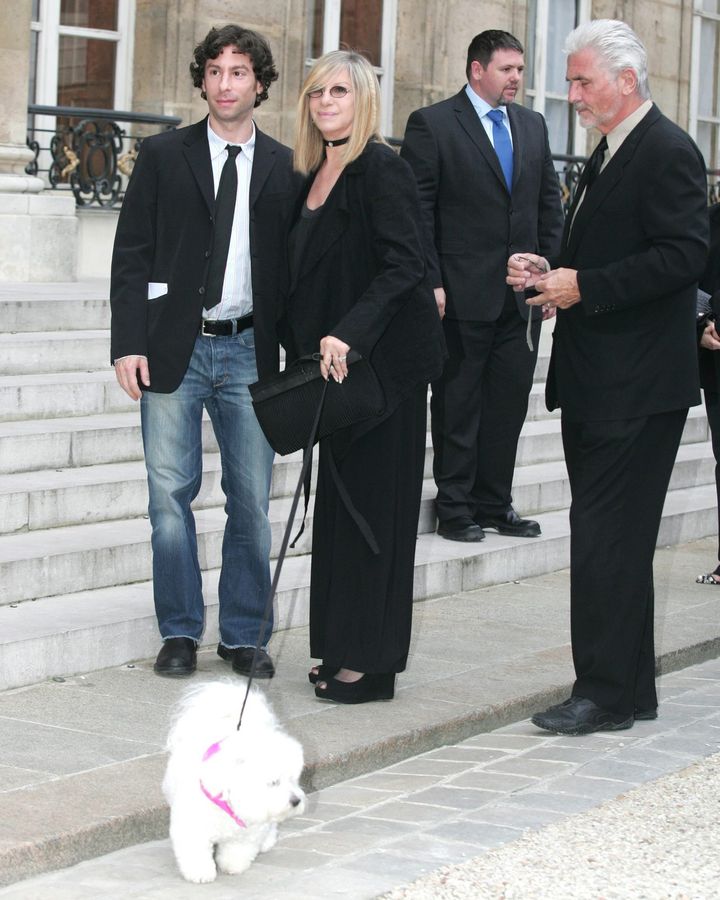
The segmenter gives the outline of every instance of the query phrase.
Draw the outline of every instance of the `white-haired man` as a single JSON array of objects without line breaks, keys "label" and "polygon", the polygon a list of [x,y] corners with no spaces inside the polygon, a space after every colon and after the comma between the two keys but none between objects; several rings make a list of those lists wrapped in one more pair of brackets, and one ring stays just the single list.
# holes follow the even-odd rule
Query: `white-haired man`
[{"label": "white-haired man", "polygon": [[699,404],[695,323],[696,287],[704,267],[708,242],[705,168],[701,154],[689,136],[662,114],[649,98],[646,49],[625,22],[598,19],[576,28],[566,39],[568,94],[584,128],[597,128],[603,138],[585,168],[566,224],[561,253],[548,274],[535,274],[547,262],[531,254],[515,254],[509,260],[508,283],[517,287],[535,287],[539,293],[527,302],[557,307],[558,315],[547,387],[547,407],[562,409],[562,434],[571,487],[571,635],[576,678],[570,699],[532,717],[538,727],[565,735],[629,728],[636,718],[651,719],[658,715],[655,683],[653,557],[665,495],[689,406]]}]

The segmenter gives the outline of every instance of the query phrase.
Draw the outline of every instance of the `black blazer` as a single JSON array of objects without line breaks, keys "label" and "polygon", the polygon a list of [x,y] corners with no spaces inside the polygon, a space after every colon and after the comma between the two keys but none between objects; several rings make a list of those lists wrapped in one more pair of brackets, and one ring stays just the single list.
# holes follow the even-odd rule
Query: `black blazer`
[{"label": "black blazer", "polygon": [[[441,323],[427,275],[421,233],[419,202],[414,178],[409,166],[385,145],[371,141],[359,158],[346,167],[326,200],[299,269],[294,275],[287,303],[288,332],[284,341],[290,358],[318,351],[320,339],[331,333],[371,360],[384,388],[389,411],[415,387],[439,377],[445,356]],[[299,198],[295,214],[296,219],[314,178],[310,175]]]},{"label": "black blazer", "polygon": [[[152,391],[173,392],[183,379],[201,322],[208,264],[213,238],[214,191],[206,119],[185,128],[148,137],[143,141],[120,213],[113,252],[111,280],[111,360],[128,355],[148,356]],[[269,374],[278,370],[278,349],[275,334],[282,274],[285,270],[283,234],[286,220],[300,181],[292,171],[291,151],[257,129],[249,196],[251,267],[256,354],[259,374]],[[147,300],[147,282],[168,283],[168,292],[154,300]]]},{"label": "black blazer", "polygon": [[571,229],[568,220],[558,266],[576,269],[582,301],[565,310],[558,310],[547,388],[548,408],[562,407],[563,417],[577,421],[623,419],[682,409],[699,403],[695,318],[697,282],[705,267],[708,239],[707,200],[705,166],[699,150],[686,133],[665,117],[655,105],[630,133],[600,175],[579,208]]},{"label": "black blazer", "polygon": [[[400,155],[410,163],[418,182],[425,226],[425,241],[433,287],[444,286],[447,297],[446,314],[449,318],[478,321],[495,321],[501,313],[506,297],[507,259],[515,251],[527,251],[553,256],[559,249],[563,223],[559,186],[552,160],[545,121],[541,115],[514,103],[507,108],[513,138],[514,158],[512,195],[508,192],[498,157],[464,88],[453,97],[410,114]],[[529,307],[520,299],[517,310],[527,320]]]},{"label": "black blazer", "polygon": [[[716,328],[720,327],[720,203],[715,203],[709,208],[708,213],[710,232],[710,241],[708,258],[705,271],[700,281],[699,287],[711,295],[710,303],[715,320]],[[720,393],[720,351],[712,351],[699,346],[699,363],[700,383],[705,392],[716,394]]]}]

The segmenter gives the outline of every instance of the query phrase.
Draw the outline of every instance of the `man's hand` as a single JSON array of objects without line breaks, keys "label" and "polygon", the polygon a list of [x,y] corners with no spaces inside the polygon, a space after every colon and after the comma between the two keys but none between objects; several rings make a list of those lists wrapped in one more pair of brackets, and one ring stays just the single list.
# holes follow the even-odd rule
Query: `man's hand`
[{"label": "man's hand", "polygon": [[533,253],[512,254],[508,261],[506,282],[514,291],[519,292],[535,287],[537,280],[546,273],[550,271],[550,266],[547,260],[543,257]]},{"label": "man's hand", "polygon": [[446,305],[446,294],[443,287],[439,287],[434,289],[435,300],[440,318],[443,319],[445,315]]},{"label": "man's hand", "polygon": [[705,328],[700,340],[700,346],[706,349],[715,351],[720,349],[720,337],[713,322],[710,322]]},{"label": "man's hand", "polygon": [[322,377],[326,379],[331,375],[336,382],[341,383],[348,373],[347,358],[350,346],[334,336],[329,335],[322,338],[320,342],[320,353],[322,357],[320,365]]},{"label": "man's hand", "polygon": [[533,305],[542,305],[554,308],[567,309],[581,300],[578,286],[576,269],[559,268],[551,271],[539,278],[534,285],[539,294],[535,297],[528,298],[526,302]]},{"label": "man's hand", "polygon": [[124,391],[134,400],[139,400],[142,395],[140,383],[148,388],[150,384],[149,368],[147,358],[143,356],[132,355],[117,359],[114,364],[117,381]]}]

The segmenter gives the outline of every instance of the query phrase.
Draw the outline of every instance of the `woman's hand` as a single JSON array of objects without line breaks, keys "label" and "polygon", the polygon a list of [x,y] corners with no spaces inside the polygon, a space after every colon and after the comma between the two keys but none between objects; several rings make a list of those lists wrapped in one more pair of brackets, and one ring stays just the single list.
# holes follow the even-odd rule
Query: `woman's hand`
[{"label": "woman's hand", "polygon": [[327,380],[330,374],[336,382],[341,383],[348,373],[347,356],[350,346],[331,334],[321,339],[320,346],[321,361],[320,365],[322,377]]}]

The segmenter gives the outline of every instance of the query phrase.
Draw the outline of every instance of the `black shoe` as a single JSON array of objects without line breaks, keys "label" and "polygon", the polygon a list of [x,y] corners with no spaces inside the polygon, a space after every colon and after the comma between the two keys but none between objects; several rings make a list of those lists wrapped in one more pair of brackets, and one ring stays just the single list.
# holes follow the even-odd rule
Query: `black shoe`
[{"label": "black shoe", "polygon": [[641,709],[635,709],[634,714],[634,718],[636,721],[641,720],[654,720],[658,718],[658,711],[657,706],[653,708]]},{"label": "black shoe", "polygon": [[361,676],[356,682],[343,682],[331,677],[324,683],[326,687],[315,686],[315,694],[318,698],[344,704],[356,704],[384,700],[391,700],[394,695],[394,689],[395,673],[373,674],[368,673]]},{"label": "black shoe", "polygon": [[565,735],[582,735],[604,730],[620,730],[632,727],[635,717],[631,715],[613,713],[603,709],[589,699],[574,696],[561,703],[531,717],[531,721],[534,725],[545,730]]},{"label": "black shoe", "polygon": [[313,667],[308,673],[308,679],[311,684],[315,685],[319,681],[326,681],[334,676],[338,672],[340,667],[321,664]]},{"label": "black shoe", "polygon": [[439,522],[437,529],[437,534],[446,539],[461,542],[479,542],[485,539],[484,532],[480,526],[468,517],[461,517]]},{"label": "black shoe", "polygon": [[185,677],[191,675],[196,670],[196,642],[190,638],[182,637],[174,637],[165,640],[154,665],[155,674],[172,677]]},{"label": "black shoe", "polygon": [[[255,648],[251,647],[229,648],[220,643],[217,649],[218,655],[224,660],[232,662],[233,671],[238,674],[246,676],[250,675]],[[275,673],[275,667],[268,653],[262,649],[258,649],[257,658],[253,677],[260,679],[271,679]]]},{"label": "black shoe", "polygon": [[488,515],[478,515],[475,521],[482,528],[495,529],[499,534],[522,537],[538,537],[541,533],[541,528],[537,521],[521,518],[511,506],[505,513],[496,516]]}]

